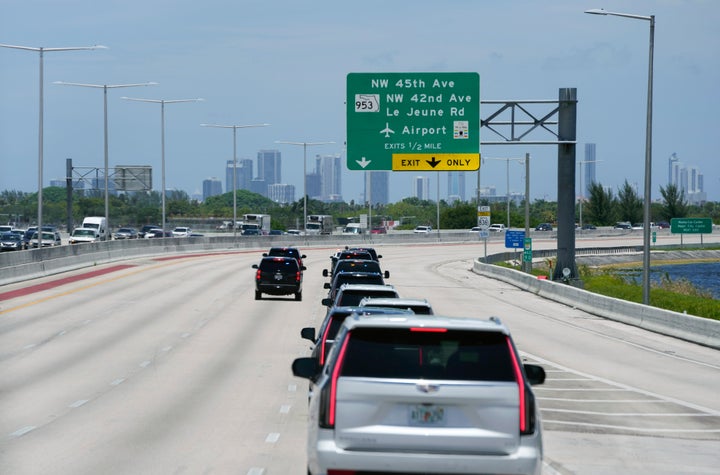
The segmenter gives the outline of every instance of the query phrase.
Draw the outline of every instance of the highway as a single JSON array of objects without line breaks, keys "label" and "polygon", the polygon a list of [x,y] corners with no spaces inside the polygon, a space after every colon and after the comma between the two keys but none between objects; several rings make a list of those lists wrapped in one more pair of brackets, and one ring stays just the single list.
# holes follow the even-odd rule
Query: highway
[{"label": "highway", "polygon": [[[243,250],[131,260],[2,287],[0,309],[0,474],[238,474],[257,475],[305,473],[307,382],[291,376],[290,361],[309,353],[310,342],[299,337],[301,327],[319,324],[325,314],[322,269],[327,268],[334,247],[301,248],[307,256],[302,303],[285,296],[254,301],[253,265],[264,250]],[[720,427],[720,351],[611,322],[471,273],[472,261],[483,254],[481,243],[440,244],[431,242],[410,245],[376,247],[401,296],[428,298],[438,314],[477,317],[499,316],[509,327],[526,360],[544,365],[549,381],[535,388],[544,419],[545,475],[717,473]]]}]

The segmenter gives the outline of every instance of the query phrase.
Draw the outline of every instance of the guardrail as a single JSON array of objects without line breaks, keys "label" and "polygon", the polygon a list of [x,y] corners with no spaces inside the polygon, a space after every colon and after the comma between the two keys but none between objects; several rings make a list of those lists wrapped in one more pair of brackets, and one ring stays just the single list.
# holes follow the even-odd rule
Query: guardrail
[{"label": "guardrail", "polygon": [[[678,338],[720,350],[720,321],[667,310],[592,293],[565,283],[538,278],[532,275],[512,269],[485,263],[480,259],[475,259],[472,272],[505,282],[544,298],[564,304],[604,318],[624,323],[669,336]],[[502,253],[491,256],[493,262],[503,261],[508,253]]]}]

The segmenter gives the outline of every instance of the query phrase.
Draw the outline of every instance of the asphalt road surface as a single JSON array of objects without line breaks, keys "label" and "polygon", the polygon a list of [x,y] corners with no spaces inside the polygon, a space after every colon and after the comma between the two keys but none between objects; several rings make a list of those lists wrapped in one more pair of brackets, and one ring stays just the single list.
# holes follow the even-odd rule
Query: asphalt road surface
[{"label": "asphalt road surface", "polygon": [[[291,376],[290,361],[309,352],[310,342],[299,337],[301,327],[319,324],[325,314],[322,269],[328,267],[333,248],[302,248],[307,256],[303,300],[297,303],[291,296],[254,300],[253,264],[259,261],[262,250],[136,260],[0,288],[0,474],[236,474],[259,475],[305,473],[307,382]],[[380,247],[381,263],[402,297],[427,297],[438,314],[477,317],[499,316],[511,331],[526,360],[544,365],[549,377],[545,385],[535,387],[542,413],[545,445],[544,474],[717,474],[720,459],[720,355],[718,351],[611,322],[470,273],[472,259],[483,254],[482,244],[428,244]]]}]

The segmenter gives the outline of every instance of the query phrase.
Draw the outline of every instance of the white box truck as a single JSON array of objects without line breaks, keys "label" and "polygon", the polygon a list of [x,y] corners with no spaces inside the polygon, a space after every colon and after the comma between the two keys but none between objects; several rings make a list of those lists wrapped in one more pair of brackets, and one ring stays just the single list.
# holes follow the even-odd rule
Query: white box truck
[{"label": "white box truck", "polygon": [[107,222],[105,217],[85,217],[82,223],[81,228],[91,228],[96,230],[98,240],[104,241],[108,239],[108,233]]},{"label": "white box truck", "polygon": [[242,217],[242,221],[238,228],[242,231],[250,229],[255,229],[259,230],[262,235],[269,235],[271,228],[271,216],[267,214],[244,214]]},{"label": "white box truck", "polygon": [[333,217],[330,215],[309,215],[305,227],[306,235],[328,235],[332,234],[333,228]]}]

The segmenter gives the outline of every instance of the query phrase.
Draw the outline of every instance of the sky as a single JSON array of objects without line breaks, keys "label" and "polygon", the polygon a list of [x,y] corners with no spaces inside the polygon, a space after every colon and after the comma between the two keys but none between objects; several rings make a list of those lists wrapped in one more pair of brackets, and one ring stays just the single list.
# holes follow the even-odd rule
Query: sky
[{"label": "sky", "polygon": [[[224,166],[233,154],[233,131],[199,126],[205,124],[241,125],[269,123],[268,127],[237,130],[237,157],[255,159],[259,149],[279,149],[282,154],[282,182],[295,185],[297,200],[302,196],[303,148],[276,142],[336,142],[308,148],[308,171],[315,154],[345,154],[346,120],[345,98],[347,73],[418,72],[478,72],[481,100],[557,100],[561,88],[577,88],[577,161],[585,160],[585,143],[596,143],[596,179],[616,192],[626,180],[642,194],[645,169],[649,34],[649,21],[583,13],[591,8],[656,17],[653,81],[652,197],[657,200],[668,179],[668,158],[674,153],[683,165],[700,169],[709,201],[720,201],[720,92],[720,31],[717,27],[720,7],[718,0],[555,0],[546,3],[533,0],[366,0],[360,1],[168,0],[0,0],[0,44],[49,48],[103,45],[109,49],[44,53],[43,184],[65,177],[66,158],[72,158],[74,167],[104,167],[104,105],[102,88],[62,86],[54,82],[112,85],[157,82],[154,86],[107,89],[108,165],[152,165],[154,190],[161,189],[161,105],[126,100],[122,97],[168,100],[203,98],[202,102],[165,104],[165,139],[166,187],[197,194],[206,178],[219,177],[225,191]],[[0,190],[37,191],[39,174],[38,158],[39,52],[0,48]],[[506,159],[530,157],[530,198],[557,200],[557,149],[556,145],[482,145],[482,157]],[[525,168],[519,160],[487,160],[481,165],[480,187],[494,186],[499,194],[524,192]],[[429,176],[431,194],[446,198],[446,172],[394,172],[390,176],[390,202],[411,196],[411,180],[417,175]],[[343,171],[342,195],[345,200],[362,201],[362,171]],[[466,199],[473,198],[478,180],[477,171],[466,174]],[[500,139],[482,127],[481,142]],[[484,118],[491,111],[483,105],[479,114]]]}]

